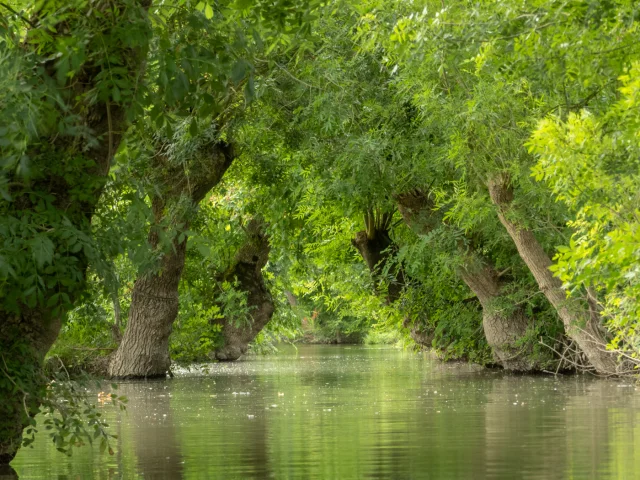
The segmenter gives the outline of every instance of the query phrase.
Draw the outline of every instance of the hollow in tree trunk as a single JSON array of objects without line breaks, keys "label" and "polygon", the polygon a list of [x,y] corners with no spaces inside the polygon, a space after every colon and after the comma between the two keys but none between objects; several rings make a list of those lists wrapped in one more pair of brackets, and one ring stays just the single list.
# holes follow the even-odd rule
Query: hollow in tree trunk
[{"label": "hollow in tree trunk", "polygon": [[[164,222],[169,221],[177,228],[169,250],[161,254],[159,271],[145,274],[136,279],[133,290],[127,325],[121,342],[109,364],[108,372],[111,377],[122,378],[144,378],[165,376],[170,366],[169,337],[179,309],[178,288],[184,266],[187,241],[186,231],[199,203],[212,188],[220,182],[234,159],[232,147],[223,142],[217,142],[209,145],[190,160],[190,177],[186,176],[184,165],[171,166],[165,161],[158,165],[158,171],[164,171],[166,176],[164,184],[168,187],[163,193],[163,197],[155,196],[153,200],[154,222],[148,240],[150,247],[155,249],[159,247],[159,230]],[[176,206],[185,195],[190,205],[181,209],[168,209],[169,205]],[[166,218],[171,210],[173,218]]]},{"label": "hollow in tree trunk", "polygon": [[617,368],[616,356],[611,352],[605,350],[607,342],[600,326],[600,316],[595,310],[583,305],[579,300],[568,298],[560,280],[551,273],[552,261],[536,238],[532,231],[517,224],[509,215],[514,197],[514,193],[508,177],[504,175],[498,175],[488,182],[489,191],[492,201],[496,206],[500,220],[514,242],[521,257],[535,278],[541,291],[557,311],[564,325],[566,334],[578,345],[596,371],[603,374],[615,373]]},{"label": "hollow in tree trunk", "polygon": [[230,318],[216,319],[212,322],[222,325],[223,345],[214,352],[215,358],[221,361],[232,361],[236,360],[246,353],[250,344],[270,320],[275,310],[275,305],[272,297],[265,284],[262,269],[267,263],[270,250],[268,238],[264,230],[264,225],[259,219],[251,219],[246,228],[248,236],[247,241],[236,254],[233,265],[228,270],[218,277],[218,281],[237,282],[239,289],[247,294],[247,302],[249,321]]}]

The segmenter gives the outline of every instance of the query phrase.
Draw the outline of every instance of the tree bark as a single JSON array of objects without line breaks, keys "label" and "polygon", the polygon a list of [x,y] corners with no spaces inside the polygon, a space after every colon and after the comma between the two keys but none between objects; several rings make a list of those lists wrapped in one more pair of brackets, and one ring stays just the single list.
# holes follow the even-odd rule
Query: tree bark
[{"label": "tree bark", "polygon": [[[358,232],[352,241],[352,245],[356,247],[366,264],[371,273],[373,279],[377,283],[386,265],[391,259],[393,254],[391,252],[394,248],[394,244],[390,237],[389,232],[390,224],[392,215],[388,213],[376,215],[371,209],[365,216],[365,222],[366,230]],[[392,274],[394,278],[389,284],[386,299],[388,304],[395,302],[401,295],[405,283],[404,274],[401,268],[397,268]]]},{"label": "tree bark", "polygon": [[122,338],[122,334],[121,327],[122,323],[121,316],[121,310],[119,294],[118,289],[113,293],[112,300],[114,311],[114,322],[111,328],[113,341],[117,344],[121,343]]},{"label": "tree bark", "polygon": [[535,370],[536,366],[531,357],[531,346],[523,345],[517,346],[516,343],[524,337],[531,322],[522,308],[517,306],[510,312],[501,311],[499,304],[504,295],[502,285],[494,268],[476,258],[469,258],[467,265],[458,269],[459,275],[474,293],[482,305],[483,313],[483,328],[486,340],[492,351],[494,360],[506,370],[525,372]]},{"label": "tree bark", "polygon": [[190,170],[192,177],[186,178],[184,166],[169,169],[166,161],[159,167],[166,171],[164,198],[157,197],[153,198],[154,222],[147,241],[152,248],[159,248],[158,230],[167,218],[169,203],[176,205],[182,196],[187,195],[192,207],[181,210],[169,221],[177,227],[170,251],[161,254],[159,270],[153,273],[148,273],[135,280],[127,325],[121,342],[109,365],[108,374],[116,378],[147,378],[165,376],[170,367],[169,338],[179,308],[178,288],[185,261],[187,241],[186,231],[197,206],[210,190],[222,180],[224,174],[234,159],[233,149],[223,141],[209,146],[202,157],[194,158]]},{"label": "tree bark", "polygon": [[247,303],[251,319],[249,323],[244,323],[232,318],[217,319],[212,322],[222,325],[222,335],[224,342],[222,346],[214,352],[215,358],[221,361],[232,361],[236,360],[246,353],[249,345],[269,322],[275,310],[275,305],[272,297],[266,286],[262,273],[262,269],[267,263],[270,250],[267,236],[264,231],[264,224],[256,219],[252,219],[247,226],[248,242],[236,253],[234,265],[226,272],[219,276],[219,281],[238,282],[241,290],[247,294]]},{"label": "tree bark", "polygon": [[[469,246],[460,248],[467,262],[458,269],[458,274],[480,301],[483,312],[483,328],[487,342],[491,348],[495,361],[506,370],[517,371],[530,371],[536,369],[536,365],[530,358],[531,349],[524,346],[516,347],[516,342],[524,337],[531,321],[525,314],[522,308],[517,307],[509,312],[500,311],[497,307],[504,299],[504,288],[494,267],[489,264],[487,259],[480,260],[479,256]],[[434,213],[434,206],[429,196],[419,190],[397,196],[398,208],[406,223],[419,235],[426,235],[438,225],[439,220]]]},{"label": "tree bark", "polygon": [[[44,394],[46,381],[42,369],[43,359],[59,333],[62,317],[84,291],[87,260],[84,247],[76,252],[70,251],[67,240],[56,234],[62,222],[89,236],[92,216],[104,187],[113,156],[127,127],[126,115],[131,99],[116,101],[95,96],[104,73],[102,59],[112,54],[103,41],[100,45],[101,61],[94,64],[88,60],[76,68],[75,75],[48,95],[66,104],[49,125],[50,129],[27,146],[33,174],[29,182],[11,171],[8,175],[9,192],[13,200],[2,207],[1,212],[8,217],[28,219],[43,206],[38,203],[47,198],[49,217],[38,217],[37,229],[46,233],[53,250],[53,262],[61,262],[63,269],[73,266],[64,283],[40,270],[42,294],[35,307],[29,307],[19,300],[17,306],[0,305],[0,455],[0,466],[12,460],[20,447],[23,430],[37,411]],[[96,10],[90,14],[100,19],[92,27],[100,30],[91,32],[93,37],[108,38],[108,48],[116,50],[124,73],[135,83],[142,74],[150,32],[146,11],[150,5],[149,0],[125,4],[117,0],[108,5],[81,5],[59,20],[65,25],[50,25],[46,28],[49,35],[57,36],[55,26],[62,32],[73,31],[75,17],[83,22],[92,8]],[[56,85],[55,50],[42,51],[42,60],[39,84]],[[137,48],[126,47],[119,33],[125,24],[137,27],[144,37]],[[66,127],[78,128],[94,137],[89,143],[84,136],[60,134],[56,126],[72,118],[74,123]],[[35,55],[31,48],[45,44],[23,42],[24,58]],[[48,307],[53,295],[66,295],[68,299],[64,304]],[[8,297],[21,298],[21,292],[11,291],[11,283],[3,293],[3,303]],[[45,28],[34,15],[30,30]],[[51,282],[56,288],[44,288]],[[55,40],[46,45],[56,45]]]},{"label": "tree bark", "polygon": [[43,318],[42,313],[37,309],[32,310],[24,309],[21,314],[8,317],[0,325],[0,399],[0,466],[9,463],[16,455],[21,445],[23,430],[38,410],[46,385],[46,379],[42,370],[44,358],[57,337],[61,326],[60,318]]},{"label": "tree bark", "polygon": [[536,280],[541,291],[557,311],[565,327],[566,334],[573,339],[584,353],[590,363],[598,373],[607,374],[615,373],[617,369],[617,363],[616,356],[611,352],[605,351],[607,342],[600,328],[600,317],[596,311],[590,311],[577,300],[568,298],[560,280],[549,269],[552,265],[552,261],[536,238],[532,231],[519,225],[509,218],[509,213],[512,208],[514,193],[508,177],[504,175],[499,175],[487,182],[492,202],[496,205],[499,218],[515,244],[520,256],[526,264]]},{"label": "tree bark", "polygon": [[109,376],[120,378],[148,378],[165,376],[170,367],[169,338],[173,323],[177,315],[179,306],[178,289],[182,271],[184,267],[187,239],[179,243],[174,239],[171,251],[163,255],[159,272],[145,275],[135,280],[127,326],[121,342],[109,365]]}]

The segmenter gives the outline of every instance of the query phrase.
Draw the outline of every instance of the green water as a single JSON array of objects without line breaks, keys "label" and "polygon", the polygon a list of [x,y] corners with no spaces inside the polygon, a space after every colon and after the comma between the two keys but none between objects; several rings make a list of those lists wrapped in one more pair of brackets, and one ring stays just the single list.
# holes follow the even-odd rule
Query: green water
[{"label": "green water", "polygon": [[628,381],[591,379],[586,377],[514,376],[464,365],[443,365],[424,356],[392,349],[341,346],[302,346],[297,351],[286,349],[276,356],[252,357],[233,364],[213,364],[208,373],[180,372],[173,380],[120,383],[119,392],[129,397],[129,407],[125,413],[102,407],[118,437],[115,456],[103,455],[87,446],[78,449],[70,459],[58,453],[44,436],[38,439],[34,448],[21,451],[13,465],[21,479],[126,479],[291,478],[314,479],[384,478],[405,479],[629,479],[640,478],[640,391]]}]

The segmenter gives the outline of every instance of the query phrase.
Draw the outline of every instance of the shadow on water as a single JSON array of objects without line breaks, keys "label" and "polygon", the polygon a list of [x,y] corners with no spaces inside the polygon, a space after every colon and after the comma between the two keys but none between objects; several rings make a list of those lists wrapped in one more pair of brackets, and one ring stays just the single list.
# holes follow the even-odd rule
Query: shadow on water
[{"label": "shadow on water", "polygon": [[19,477],[16,471],[9,465],[0,465],[0,480],[15,480],[19,479]]}]

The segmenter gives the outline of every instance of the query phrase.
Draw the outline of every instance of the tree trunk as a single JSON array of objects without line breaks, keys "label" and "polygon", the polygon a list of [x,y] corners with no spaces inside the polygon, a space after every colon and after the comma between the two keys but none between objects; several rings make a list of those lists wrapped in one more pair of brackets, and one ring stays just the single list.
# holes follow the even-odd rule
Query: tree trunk
[{"label": "tree trunk", "polygon": [[0,400],[0,461],[0,467],[12,461],[21,445],[23,430],[37,413],[46,385],[46,379],[42,370],[44,357],[57,337],[61,326],[60,319],[47,320],[43,319],[39,310],[25,310],[19,315],[12,315],[0,324]]},{"label": "tree trunk", "polygon": [[536,369],[536,365],[531,359],[531,349],[527,345],[516,346],[517,342],[525,337],[531,321],[525,314],[523,309],[517,306],[513,311],[506,312],[500,310],[500,301],[504,294],[502,285],[495,270],[490,266],[472,258],[468,264],[458,269],[459,275],[474,293],[482,305],[483,313],[483,328],[486,340],[492,350],[494,360],[506,370],[526,372]]},{"label": "tree trunk", "polygon": [[497,209],[499,218],[514,242],[521,257],[526,264],[538,283],[540,289],[557,311],[564,325],[567,335],[572,338],[584,353],[590,363],[598,373],[607,374],[615,373],[617,369],[617,363],[616,356],[611,352],[604,351],[607,343],[600,328],[600,318],[596,311],[590,311],[577,300],[568,298],[560,280],[552,274],[549,268],[553,263],[531,230],[519,226],[509,218],[509,212],[512,208],[513,196],[513,190],[506,175],[500,175],[490,180],[488,185],[491,198]]},{"label": "tree trunk", "polygon": [[[369,211],[365,216],[365,220],[366,230],[358,232],[352,241],[352,245],[356,247],[370,271],[374,281],[378,281],[386,265],[392,256],[390,249],[393,250],[394,245],[389,234],[389,229],[392,215],[388,213],[375,215],[374,211]],[[392,274],[394,278],[389,284],[386,299],[389,304],[395,302],[400,296],[404,287],[404,275],[402,268],[398,268]]]},{"label": "tree trunk", "polygon": [[293,308],[297,307],[297,299],[293,293],[291,291],[285,290],[285,295],[287,298],[289,305]]},{"label": "tree trunk", "polygon": [[181,243],[173,242],[173,251],[163,255],[160,272],[146,275],[137,279],[134,284],[127,328],[120,344],[109,365],[109,376],[120,378],[148,378],[165,376],[170,367],[169,338],[179,307],[178,288],[185,260],[186,246],[187,242],[186,237]]},{"label": "tree trunk", "polygon": [[435,330],[431,329],[426,329],[424,325],[421,325],[416,323],[412,323],[408,316],[404,318],[402,325],[405,328],[409,330],[409,334],[412,339],[415,343],[421,347],[428,348],[432,346],[432,343],[435,336]]},{"label": "tree trunk", "polygon": [[[170,187],[164,191],[164,199],[156,196],[153,200],[154,222],[147,241],[152,248],[159,248],[158,229],[166,219],[169,202],[177,204],[184,195],[188,196],[192,207],[174,213],[175,217],[170,219],[172,224],[177,226],[171,250],[161,255],[159,271],[139,277],[134,284],[127,326],[121,342],[109,365],[109,376],[120,378],[144,378],[164,376],[170,367],[169,338],[179,307],[178,289],[185,261],[187,238],[185,234],[197,206],[210,190],[222,180],[224,174],[234,159],[233,148],[222,141],[208,146],[205,150],[192,158],[189,170],[192,176],[187,179],[183,163],[172,168],[166,160],[158,168],[166,172],[165,184]],[[184,240],[178,242],[180,235]]]},{"label": "tree trunk", "polygon": [[238,281],[240,290],[247,293],[247,305],[249,309],[250,323],[231,318],[215,319],[213,323],[222,324],[223,345],[214,352],[215,358],[221,361],[232,361],[236,360],[246,353],[250,344],[270,320],[275,310],[275,305],[272,297],[267,288],[262,275],[262,269],[267,263],[270,250],[267,236],[264,231],[264,225],[258,220],[252,219],[246,228],[249,238],[247,242],[236,254],[234,265],[218,279],[230,282]]},{"label": "tree trunk", "polygon": [[[504,288],[494,268],[488,264],[486,259],[480,260],[478,256],[468,248],[464,254],[468,261],[466,265],[458,269],[458,274],[480,301],[483,311],[483,328],[487,342],[492,350],[495,361],[507,370],[518,371],[530,371],[536,368],[535,364],[529,359],[530,348],[514,346],[516,342],[525,336],[528,326],[532,321],[526,317],[522,308],[517,307],[511,312],[500,311],[498,306],[504,298]],[[414,191],[397,196],[398,208],[406,223],[419,235],[426,235],[438,225],[439,221],[434,212],[434,206],[429,196],[420,191]]]},{"label": "tree trunk", "polygon": [[[90,236],[91,220],[105,184],[111,161],[127,128],[126,113],[132,99],[109,99],[95,93],[104,90],[104,58],[116,55],[123,74],[135,85],[144,69],[144,60],[151,32],[146,13],[151,1],[123,2],[115,0],[109,4],[72,4],[56,25],[55,15],[49,16],[54,23],[45,28],[35,14],[27,36],[38,35],[45,30],[55,38],[50,42],[32,44],[44,48],[37,72],[41,79],[27,77],[25,85],[47,85],[56,92],[44,92],[36,88],[34,95],[44,95],[57,100],[50,107],[66,102],[59,110],[43,129],[47,129],[27,147],[32,176],[28,181],[19,176],[14,169],[8,168],[7,178],[12,201],[2,205],[0,223],[12,218],[21,218],[46,238],[51,251],[51,265],[67,272],[63,280],[41,268],[37,273],[39,278],[37,306],[28,307],[24,292],[17,291],[11,282],[4,283],[0,308],[0,453],[0,466],[12,460],[20,447],[23,429],[37,411],[44,394],[46,381],[42,369],[43,358],[59,334],[61,318],[84,291],[87,262],[86,248],[70,250],[68,238],[60,236],[59,230],[75,228],[81,235]],[[74,31],[76,21],[84,23],[88,14],[101,20],[92,24],[91,38],[101,38],[99,60],[95,60],[96,51],[87,51],[82,64],[76,66],[73,78],[62,77],[63,85],[56,86],[56,51],[46,45],[56,45],[56,26],[62,37]],[[140,42],[136,48],[130,47],[131,39],[122,40],[121,30],[124,25],[136,27]],[[28,41],[22,45],[25,59],[36,55]],[[40,214],[44,201],[49,214],[46,218]],[[68,135],[74,129],[81,129],[83,135]],[[66,131],[62,136],[56,125],[63,125]],[[93,137],[91,142],[86,140],[87,135]]]},{"label": "tree trunk", "polygon": [[113,294],[112,300],[114,311],[114,323],[111,327],[112,338],[115,343],[118,344],[122,341],[122,333],[121,326],[122,326],[120,301],[118,288]]}]

